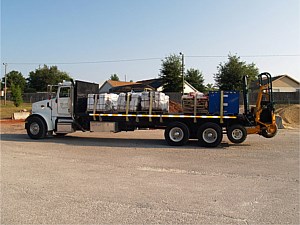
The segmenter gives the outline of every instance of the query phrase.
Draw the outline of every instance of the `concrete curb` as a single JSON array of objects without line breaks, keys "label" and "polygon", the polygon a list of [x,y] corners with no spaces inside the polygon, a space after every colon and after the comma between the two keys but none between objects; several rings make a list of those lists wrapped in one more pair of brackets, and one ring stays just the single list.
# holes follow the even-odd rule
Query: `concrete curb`
[{"label": "concrete curb", "polygon": [[15,112],[17,113],[13,113],[12,116],[12,120],[19,120],[26,119],[30,114],[30,112]]}]

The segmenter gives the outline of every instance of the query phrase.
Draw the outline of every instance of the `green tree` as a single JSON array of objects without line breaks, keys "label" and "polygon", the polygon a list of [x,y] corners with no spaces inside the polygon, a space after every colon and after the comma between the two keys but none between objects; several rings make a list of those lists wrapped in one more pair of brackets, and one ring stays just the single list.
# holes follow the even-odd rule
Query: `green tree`
[{"label": "green tree", "polygon": [[209,83],[205,86],[206,92],[213,91],[217,90],[213,85],[212,83]]},{"label": "green tree", "polygon": [[204,80],[202,72],[201,72],[197,69],[190,68],[192,69],[188,69],[186,73],[185,80],[189,83],[199,91],[201,92],[205,92],[206,88],[205,90]]},{"label": "green tree", "polygon": [[[7,73],[6,77],[7,83],[6,81],[7,88],[11,88],[12,84],[16,85],[14,86],[19,86],[21,90],[21,92],[23,92],[25,88],[26,84],[26,80],[23,76],[21,72],[13,70],[14,71],[10,71],[12,72]],[[4,88],[5,78],[5,77],[2,78],[2,84]]]},{"label": "green tree", "polygon": [[181,57],[177,55],[174,54],[167,57],[163,60],[162,61],[162,67],[160,70],[160,78],[162,78],[163,82],[163,90],[166,92],[182,92],[182,65]]},{"label": "green tree", "polygon": [[22,95],[22,91],[19,85],[15,85],[13,82],[11,85],[11,93],[12,101],[13,101],[15,106],[17,107],[21,105],[23,102]]},{"label": "green tree", "polygon": [[110,76],[110,80],[116,81],[120,81],[120,80],[117,74],[113,74]]},{"label": "green tree", "polygon": [[244,74],[249,76],[249,83],[254,80],[257,79],[258,73],[259,75],[259,70],[254,63],[248,64],[240,59],[241,58],[235,55],[229,55],[228,58],[228,62],[223,63],[220,63],[218,67],[217,66],[218,71],[214,76],[215,81],[217,86],[222,90],[242,90],[243,78]]},{"label": "green tree", "polygon": [[58,66],[53,66],[47,67],[49,66],[45,65],[43,67],[30,72],[29,74],[29,78],[27,79],[28,83],[28,88],[35,91],[40,92],[48,91],[47,90],[47,86],[50,85],[54,85],[65,80],[71,80],[71,78],[68,74],[68,73],[61,71],[56,67]]}]

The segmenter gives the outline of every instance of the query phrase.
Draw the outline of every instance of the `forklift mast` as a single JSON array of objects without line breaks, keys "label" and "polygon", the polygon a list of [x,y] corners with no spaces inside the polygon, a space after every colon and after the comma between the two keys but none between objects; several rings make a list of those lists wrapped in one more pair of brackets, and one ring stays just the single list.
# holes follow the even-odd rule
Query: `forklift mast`
[{"label": "forklift mast", "polygon": [[257,103],[256,107],[267,107],[269,110],[274,112],[274,104],[272,86],[272,79],[270,74],[266,72],[259,74],[258,78],[259,84],[259,90],[260,88],[259,94],[262,96],[258,96]]},{"label": "forklift mast", "polygon": [[248,80],[247,82],[248,76],[246,75],[244,76],[243,77],[243,93],[244,109],[244,114],[247,115],[249,114],[249,102],[248,87]]}]

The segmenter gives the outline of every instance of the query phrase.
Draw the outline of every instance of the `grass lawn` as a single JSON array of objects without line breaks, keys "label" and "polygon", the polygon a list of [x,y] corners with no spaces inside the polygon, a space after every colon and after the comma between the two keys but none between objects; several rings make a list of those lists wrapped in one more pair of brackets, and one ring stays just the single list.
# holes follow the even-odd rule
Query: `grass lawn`
[{"label": "grass lawn", "polygon": [[18,107],[15,107],[13,103],[14,102],[9,101],[8,100],[6,105],[4,105],[4,100],[1,100],[0,111],[0,119],[11,119],[11,117],[14,112],[18,112],[25,109],[30,112],[32,103],[22,103],[22,105]]}]

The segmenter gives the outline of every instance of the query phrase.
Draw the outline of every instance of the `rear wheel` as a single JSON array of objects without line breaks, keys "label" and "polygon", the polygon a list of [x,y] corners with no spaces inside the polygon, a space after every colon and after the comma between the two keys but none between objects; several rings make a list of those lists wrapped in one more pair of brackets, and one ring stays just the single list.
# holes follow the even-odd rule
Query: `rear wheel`
[{"label": "rear wheel", "polygon": [[221,143],[223,135],[222,134],[222,129],[219,125],[215,123],[208,122],[199,127],[197,134],[198,140],[200,146],[209,147],[215,147],[219,145]]},{"label": "rear wheel", "polygon": [[46,135],[46,125],[44,121],[39,117],[32,117],[28,119],[27,124],[27,134],[28,134],[30,138],[35,139],[41,139],[45,137]]},{"label": "rear wheel", "polygon": [[227,136],[229,140],[233,143],[237,143],[236,144],[244,142],[247,136],[247,132],[244,126],[243,126],[239,124],[232,124],[227,130]]},{"label": "rear wheel", "polygon": [[188,140],[190,135],[188,127],[183,123],[179,122],[175,122],[170,124],[169,124],[165,130],[164,137],[165,135],[165,139],[169,145],[174,146],[181,146],[187,143]]}]

